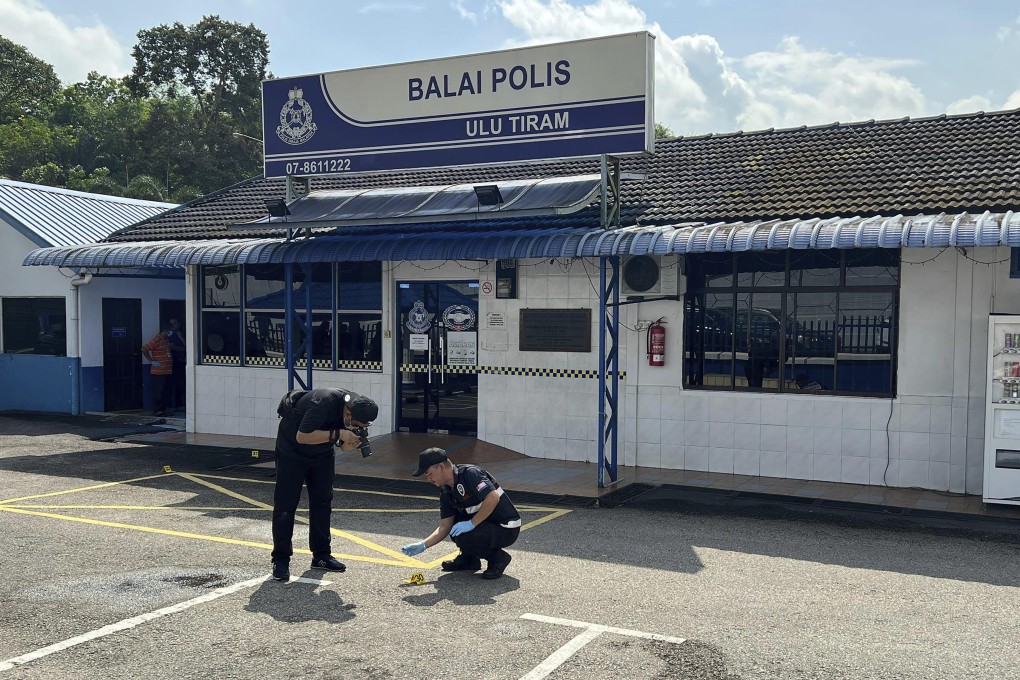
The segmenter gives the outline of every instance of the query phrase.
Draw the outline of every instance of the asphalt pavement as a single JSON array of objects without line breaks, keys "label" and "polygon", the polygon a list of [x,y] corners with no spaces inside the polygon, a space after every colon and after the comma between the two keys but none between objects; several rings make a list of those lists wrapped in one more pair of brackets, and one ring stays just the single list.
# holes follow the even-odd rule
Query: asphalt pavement
[{"label": "asphalt pavement", "polygon": [[[308,550],[295,555],[290,584],[268,580],[273,479],[243,451],[117,443],[116,423],[43,417],[0,417],[0,571],[0,678],[510,678],[875,679],[1014,678],[1020,665],[1020,554],[1013,525],[968,525],[936,518],[887,517],[850,508],[820,510],[754,498],[737,503],[683,489],[640,488],[599,507],[521,494],[518,499],[525,525],[504,578],[487,582],[474,573],[442,573],[437,565],[455,549],[447,542],[414,559],[402,556],[398,546],[425,536],[438,522],[436,492],[425,483],[338,479],[332,519],[334,552],[349,568],[341,574],[307,570]],[[305,526],[297,524],[294,546],[306,546]]]}]

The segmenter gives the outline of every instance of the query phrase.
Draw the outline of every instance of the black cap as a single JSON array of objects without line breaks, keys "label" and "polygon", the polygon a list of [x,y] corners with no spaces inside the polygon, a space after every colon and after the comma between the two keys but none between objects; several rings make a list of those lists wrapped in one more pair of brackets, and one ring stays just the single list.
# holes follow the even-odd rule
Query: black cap
[{"label": "black cap", "polygon": [[437,447],[433,447],[422,451],[419,455],[418,467],[416,471],[411,474],[416,477],[423,475],[431,466],[449,460],[445,450]]},{"label": "black cap", "polygon": [[370,425],[376,418],[379,410],[377,404],[371,398],[364,396],[358,396],[348,403],[347,407],[350,412],[352,419],[356,420],[366,425]]}]

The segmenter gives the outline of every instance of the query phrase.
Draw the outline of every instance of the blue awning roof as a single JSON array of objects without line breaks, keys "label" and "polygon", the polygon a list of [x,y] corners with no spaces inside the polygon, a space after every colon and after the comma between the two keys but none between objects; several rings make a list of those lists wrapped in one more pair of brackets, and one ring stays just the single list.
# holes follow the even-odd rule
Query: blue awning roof
[{"label": "blue awning roof", "polygon": [[97,268],[126,267],[183,267],[191,265],[348,261],[372,261],[561,258],[638,254],[733,252],[788,249],[919,248],[1020,246],[1020,213],[970,214],[846,218],[626,227],[609,231],[587,226],[565,227],[563,217],[551,218],[547,228],[513,226],[479,233],[450,228],[423,233],[345,234],[286,241],[278,238],[231,240],[119,243],[36,249],[26,257],[23,264]]}]

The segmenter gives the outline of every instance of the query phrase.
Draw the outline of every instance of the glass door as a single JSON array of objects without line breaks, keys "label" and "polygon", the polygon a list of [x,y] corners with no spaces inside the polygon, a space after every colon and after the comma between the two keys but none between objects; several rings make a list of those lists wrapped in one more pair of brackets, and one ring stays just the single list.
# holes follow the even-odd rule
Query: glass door
[{"label": "glass door", "polygon": [[402,431],[473,435],[477,434],[477,412],[478,282],[403,282],[398,284],[397,362],[399,366],[398,401],[398,429]]}]

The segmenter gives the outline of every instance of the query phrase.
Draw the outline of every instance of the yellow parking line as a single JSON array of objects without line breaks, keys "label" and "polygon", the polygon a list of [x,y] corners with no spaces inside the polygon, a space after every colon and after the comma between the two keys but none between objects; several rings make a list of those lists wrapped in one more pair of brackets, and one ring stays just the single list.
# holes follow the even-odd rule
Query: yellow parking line
[{"label": "yellow parking line", "polygon": [[523,525],[521,529],[523,531],[534,527],[560,517],[570,513],[572,510],[564,509],[550,509],[550,514],[544,517],[534,520]]},{"label": "yellow parking line", "polygon": [[[275,485],[275,481],[214,475],[177,472],[156,474],[138,478],[4,500],[0,501],[0,510],[101,526],[134,530],[180,537],[267,549],[274,547],[269,544],[197,534],[41,512],[41,509],[148,510],[225,511],[272,511],[271,506],[207,480],[242,481]],[[241,507],[138,506],[123,505],[11,505],[17,502],[61,495],[150,480],[169,475],[180,477],[247,504]],[[392,558],[388,559],[345,554],[337,555],[345,559],[395,566],[431,569],[438,567],[443,561],[456,557],[458,550],[426,563],[353,534],[331,527],[331,534],[351,541],[365,548]],[[545,512],[550,514],[524,524],[520,529],[524,531],[567,514],[572,510],[529,505],[520,507],[521,511]],[[435,509],[355,509],[333,510],[333,512],[364,513],[434,513]],[[436,497],[375,491],[345,489],[339,488],[341,492],[427,500],[434,501]],[[307,524],[308,518],[296,514],[295,520]],[[310,554],[308,550],[299,549],[294,552]],[[302,508],[298,512],[308,512]]]},{"label": "yellow parking line", "polygon": [[[47,513],[31,510],[25,510],[17,507],[6,505],[0,505],[0,511],[21,514],[30,515],[107,527],[139,531],[185,538],[209,541],[272,550],[273,546],[269,544],[212,536],[175,531],[142,526]],[[394,561],[377,558],[346,554],[337,554],[338,558],[349,560],[404,567],[408,566],[406,561]],[[300,549],[294,549],[295,553],[311,554],[310,550]]]},{"label": "yellow parking line", "polygon": [[187,473],[176,473],[181,477],[218,492],[246,503],[257,508],[268,510],[272,510],[272,506],[261,502],[208,481],[202,479],[195,475]]},{"label": "yellow parking line", "polygon": [[[335,491],[354,494],[365,494],[396,497],[421,499],[433,501],[437,500],[437,495],[421,495],[358,489],[350,489],[343,487],[334,487]],[[198,476],[209,479],[217,479],[222,480],[251,482],[265,484],[275,484],[275,481],[242,477],[234,477],[218,475],[200,474],[195,474]]]},{"label": "yellow parking line", "polygon": [[[11,506],[21,508],[51,510],[74,509],[119,510],[167,511],[180,510],[209,512],[222,511],[271,511],[271,508],[234,506],[224,507],[192,506],[142,506],[120,505],[49,505],[19,504]],[[434,509],[339,509],[333,508],[332,513],[388,513],[393,514],[416,513],[435,513]],[[298,508],[297,512],[307,512],[306,508]]]},{"label": "yellow parking line", "polygon": [[[377,544],[373,542],[350,533],[330,527],[332,534],[346,539],[371,550],[394,558],[407,565],[416,566],[418,561],[407,557],[401,553]],[[186,473],[179,473],[180,476],[236,499],[249,503],[254,506],[272,510],[271,506],[228,489],[214,483]],[[295,520],[308,524],[307,517],[295,516]]]},{"label": "yellow parking line", "polygon": [[4,500],[0,500],[0,506],[15,502],[53,496],[103,488],[123,484],[128,484],[167,476],[167,473],[162,473],[153,475],[115,482],[111,482],[61,491],[34,495]]}]

